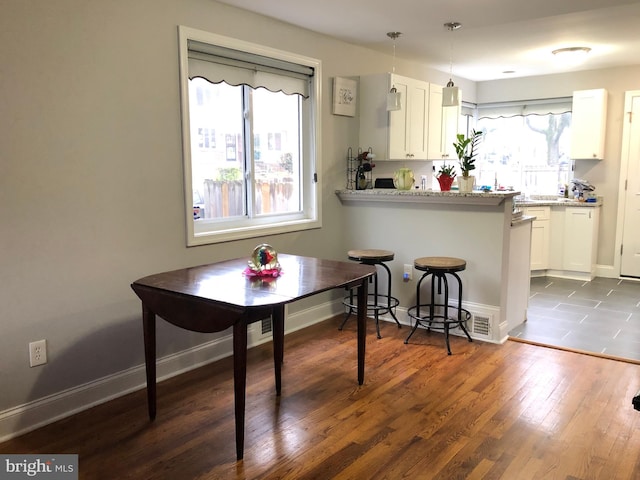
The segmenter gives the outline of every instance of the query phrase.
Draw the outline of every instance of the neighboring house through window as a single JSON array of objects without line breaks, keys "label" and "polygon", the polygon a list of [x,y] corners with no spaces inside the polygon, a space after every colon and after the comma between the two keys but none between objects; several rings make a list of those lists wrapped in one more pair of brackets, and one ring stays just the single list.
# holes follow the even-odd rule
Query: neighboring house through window
[{"label": "neighboring house through window", "polygon": [[183,117],[183,147],[188,245],[198,245],[320,227],[319,145],[320,61],[185,27],[179,27],[182,107]]}]

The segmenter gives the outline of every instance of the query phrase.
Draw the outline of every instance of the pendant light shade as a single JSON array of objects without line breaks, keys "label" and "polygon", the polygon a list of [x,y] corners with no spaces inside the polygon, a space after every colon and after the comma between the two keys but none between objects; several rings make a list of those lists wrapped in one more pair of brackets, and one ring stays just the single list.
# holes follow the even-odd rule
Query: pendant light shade
[{"label": "pendant light shade", "polygon": [[[461,102],[459,88],[455,86],[451,78],[447,84],[443,89],[442,104],[443,107],[459,106]],[[444,24],[445,28],[452,32],[462,27],[461,23],[456,22],[449,22]],[[450,74],[452,77],[453,53],[453,43],[451,43],[450,66]]]},{"label": "pendant light shade", "polygon": [[397,91],[396,86],[392,87],[387,95],[387,111],[396,111],[401,109],[401,93]]},{"label": "pendant light shade", "polygon": [[[401,94],[393,85],[387,95],[387,111],[396,111],[401,109]],[[390,38],[394,40],[393,51],[393,55],[392,74],[395,73],[395,41],[401,34],[401,32],[388,32],[387,35]]]},{"label": "pendant light shade", "polygon": [[452,80],[450,79],[446,87],[443,88],[442,103],[442,107],[460,106],[460,102],[459,87],[455,86]]}]

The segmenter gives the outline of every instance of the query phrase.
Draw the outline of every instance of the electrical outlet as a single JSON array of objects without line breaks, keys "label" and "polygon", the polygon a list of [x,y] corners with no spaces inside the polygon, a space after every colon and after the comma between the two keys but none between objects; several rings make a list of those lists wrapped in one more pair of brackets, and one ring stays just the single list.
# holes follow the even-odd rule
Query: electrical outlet
[{"label": "electrical outlet", "polygon": [[404,267],[403,280],[406,281],[412,280],[413,276],[413,266],[409,264],[404,264]]},{"label": "electrical outlet", "polygon": [[41,340],[29,343],[29,349],[30,367],[33,367],[45,364],[47,363],[47,352],[46,339]]}]

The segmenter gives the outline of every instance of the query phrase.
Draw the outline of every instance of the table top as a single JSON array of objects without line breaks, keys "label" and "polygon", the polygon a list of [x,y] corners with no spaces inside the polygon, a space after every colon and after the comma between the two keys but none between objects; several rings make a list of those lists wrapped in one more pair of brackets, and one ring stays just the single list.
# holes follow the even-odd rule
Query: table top
[{"label": "table top", "polygon": [[248,264],[248,257],[240,258],[161,273],[148,276],[135,281],[132,285],[147,287],[237,307],[256,307],[289,303],[302,298],[336,288],[350,286],[376,273],[375,267],[354,262],[346,262],[278,253],[278,260],[282,268],[280,276],[275,278],[247,277],[243,273]]}]

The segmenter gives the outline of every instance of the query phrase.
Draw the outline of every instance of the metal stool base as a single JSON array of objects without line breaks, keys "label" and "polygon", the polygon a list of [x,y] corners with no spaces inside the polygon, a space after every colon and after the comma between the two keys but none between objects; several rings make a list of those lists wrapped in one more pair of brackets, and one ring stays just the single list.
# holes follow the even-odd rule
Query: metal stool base
[{"label": "metal stool base", "polygon": [[[399,304],[399,300],[391,295],[392,288],[391,281],[392,281],[390,269],[384,262],[393,260],[394,256],[393,252],[385,250],[351,250],[348,254],[350,260],[358,261],[363,264],[379,266],[386,271],[388,280],[386,294],[382,294],[378,293],[378,272],[374,275],[372,280],[374,284],[374,293],[368,294],[367,303],[367,313],[373,312],[376,325],[377,338],[380,339],[379,315],[388,313],[393,317],[399,329],[402,327],[395,314],[395,309]],[[351,289],[348,296],[344,297],[343,301],[343,305],[348,308],[343,321],[339,328],[341,331],[352,313],[357,311],[357,302],[355,301],[353,288]]]},{"label": "metal stool base", "polygon": [[[451,329],[460,328],[466,336],[469,342],[473,342],[465,325],[471,318],[471,313],[467,310],[463,308],[459,308],[455,305],[447,304],[447,309],[459,313],[453,317],[446,317],[442,314],[435,314],[431,315],[432,307],[436,312],[439,308],[444,309],[445,304],[421,304],[409,308],[407,312],[409,317],[415,320],[416,322],[404,343],[408,344],[409,340],[419,326],[423,326],[428,332],[432,329],[438,331],[443,331],[445,335],[445,341],[448,355],[451,355],[449,340],[449,332]],[[417,315],[418,310],[424,310],[426,314]]]},{"label": "metal stool base", "polygon": [[[456,272],[464,269],[464,265],[450,267],[430,267],[420,268],[415,266],[425,272],[418,282],[416,289],[416,305],[408,309],[409,317],[415,319],[416,323],[404,343],[407,344],[419,325],[426,327],[428,332],[431,328],[444,330],[447,353],[451,355],[449,339],[449,329],[458,327],[462,329],[470,343],[472,339],[467,330],[465,324],[471,317],[470,312],[462,307],[462,281]],[[457,304],[451,305],[449,301],[449,291],[447,275],[451,276],[457,281],[458,289]],[[420,303],[422,281],[431,278],[431,300],[429,304]],[[458,313],[455,317],[449,316],[449,308]],[[441,303],[437,303],[436,295],[440,296]],[[447,260],[458,260],[447,257],[441,257]],[[436,294],[436,282],[438,287]],[[444,294],[441,290],[444,286]]]},{"label": "metal stool base", "polygon": [[[389,313],[396,322],[400,329],[401,325],[395,315],[394,309],[399,305],[399,300],[393,296],[389,297],[385,295],[368,294],[367,305],[367,315],[373,312],[375,320],[377,337],[381,339],[379,324],[379,315]],[[342,330],[348,319],[352,313],[357,313],[357,303],[354,303],[354,295],[348,295],[343,300],[343,305],[348,308],[348,310],[342,323],[338,330]],[[381,303],[382,300],[386,303]]]}]

